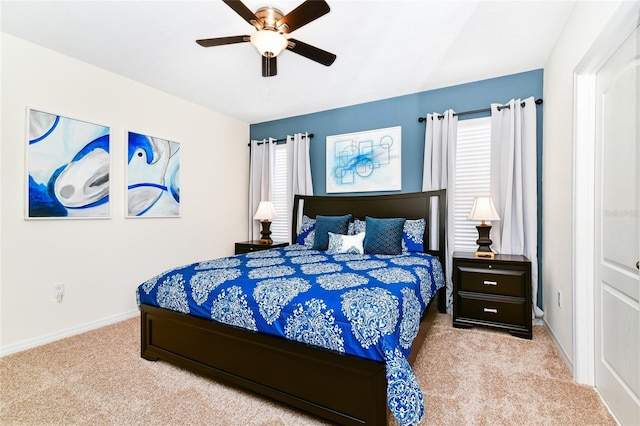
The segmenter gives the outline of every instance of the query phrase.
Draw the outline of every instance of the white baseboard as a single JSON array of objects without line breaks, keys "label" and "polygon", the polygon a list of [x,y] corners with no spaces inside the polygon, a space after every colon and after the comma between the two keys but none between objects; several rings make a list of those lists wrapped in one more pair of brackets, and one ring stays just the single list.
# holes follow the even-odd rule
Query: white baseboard
[{"label": "white baseboard", "polygon": [[567,365],[572,375],[574,375],[574,369],[572,360],[568,356],[559,343],[551,328],[547,322],[543,320],[544,325],[546,328],[555,345],[556,348],[560,354]]},{"label": "white baseboard", "polygon": [[131,311],[115,315],[75,327],[48,334],[35,338],[29,339],[16,343],[0,347],[0,357],[23,351],[29,349],[78,334],[102,327],[139,316],[138,309]]}]

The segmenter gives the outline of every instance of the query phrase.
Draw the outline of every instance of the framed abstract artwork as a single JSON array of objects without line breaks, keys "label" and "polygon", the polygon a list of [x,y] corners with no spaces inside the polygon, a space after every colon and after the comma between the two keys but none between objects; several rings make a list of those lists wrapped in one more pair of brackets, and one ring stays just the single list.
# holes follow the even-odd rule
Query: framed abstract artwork
[{"label": "framed abstract artwork", "polygon": [[110,218],[110,212],[110,145],[110,128],[105,126],[29,108],[27,108],[27,130],[26,163],[27,181],[25,215],[25,219],[100,218]]},{"label": "framed abstract artwork", "polygon": [[180,143],[133,132],[127,132],[127,164],[126,217],[131,218],[158,217],[180,217]]},{"label": "framed abstract artwork", "polygon": [[401,190],[401,126],[397,126],[368,131],[330,136],[326,137],[326,193],[355,192],[388,191]]}]

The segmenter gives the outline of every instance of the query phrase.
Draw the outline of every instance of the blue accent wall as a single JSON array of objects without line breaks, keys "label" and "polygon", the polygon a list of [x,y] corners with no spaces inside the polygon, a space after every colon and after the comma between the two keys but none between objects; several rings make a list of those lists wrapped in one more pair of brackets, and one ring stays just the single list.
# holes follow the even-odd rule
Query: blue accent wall
[{"label": "blue accent wall", "polygon": [[[361,104],[250,125],[250,139],[261,140],[269,137],[282,138],[288,135],[300,132],[307,132],[315,134],[311,143],[310,154],[314,195],[326,195],[326,162],[325,141],[327,136],[398,126],[402,126],[402,190],[397,192],[418,192],[422,190],[422,180],[425,128],[425,122],[418,122],[418,118],[432,112],[441,113],[448,109],[458,112],[489,108],[491,103],[505,103],[514,98],[526,98],[533,95],[537,100],[543,96],[543,69],[485,80]],[[541,178],[542,140],[542,104],[538,107],[538,177]],[[460,116],[460,120],[490,115],[490,113]],[[537,192],[540,193],[540,181]]]},{"label": "blue accent wall", "polygon": [[[457,112],[469,111],[488,108],[491,103],[505,103],[514,98],[527,98],[532,96],[536,99],[541,99],[543,95],[543,69],[505,76],[356,105],[250,125],[250,139],[261,140],[269,137],[282,138],[288,135],[300,132],[307,132],[315,134],[310,146],[310,155],[314,195],[326,195],[326,161],[325,142],[327,136],[398,126],[402,126],[402,190],[397,192],[418,192],[422,190],[422,177],[424,150],[425,122],[419,123],[418,118],[432,112],[441,113],[450,108]],[[542,172],[542,105],[537,105],[538,239],[539,278],[538,283],[538,305],[542,306],[542,221],[541,186]],[[491,115],[487,113],[459,116],[460,120]],[[359,195],[353,193],[347,195]]]}]

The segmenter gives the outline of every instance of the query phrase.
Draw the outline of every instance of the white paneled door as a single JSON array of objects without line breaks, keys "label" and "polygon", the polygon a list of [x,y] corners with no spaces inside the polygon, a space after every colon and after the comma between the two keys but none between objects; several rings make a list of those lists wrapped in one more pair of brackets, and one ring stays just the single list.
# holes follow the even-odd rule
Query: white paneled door
[{"label": "white paneled door", "polygon": [[622,425],[640,425],[640,279],[638,265],[640,256],[640,28],[633,32],[597,73],[596,121],[595,270],[595,386]]}]

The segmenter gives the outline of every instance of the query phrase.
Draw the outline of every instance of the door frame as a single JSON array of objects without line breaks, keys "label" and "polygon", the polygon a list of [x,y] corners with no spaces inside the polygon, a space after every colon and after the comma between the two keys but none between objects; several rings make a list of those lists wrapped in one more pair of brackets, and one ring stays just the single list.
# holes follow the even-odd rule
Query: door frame
[{"label": "door frame", "polygon": [[[595,208],[595,202],[596,94],[596,75],[599,70],[634,30],[640,20],[640,2],[622,2],[599,36],[574,71],[573,136],[573,160],[574,164],[573,177],[573,261],[572,268],[573,284],[573,367],[574,379],[579,382],[594,386],[595,382]],[[588,269],[583,265],[592,265]]]}]

